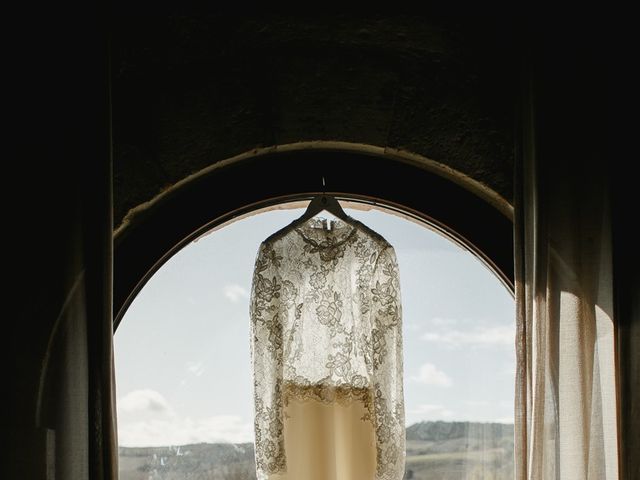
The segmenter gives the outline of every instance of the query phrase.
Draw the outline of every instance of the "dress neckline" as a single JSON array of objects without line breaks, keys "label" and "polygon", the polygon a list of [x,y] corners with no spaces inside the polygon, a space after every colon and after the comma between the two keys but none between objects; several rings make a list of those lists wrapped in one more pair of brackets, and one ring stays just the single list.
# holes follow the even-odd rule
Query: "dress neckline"
[{"label": "dress neckline", "polygon": [[[357,231],[357,221],[349,216],[349,223],[339,219],[329,219],[322,217],[312,217],[300,225],[295,228],[305,242],[311,243],[315,248],[328,248],[337,246],[347,241]],[[332,222],[333,227],[330,231],[323,227],[327,221]]]}]

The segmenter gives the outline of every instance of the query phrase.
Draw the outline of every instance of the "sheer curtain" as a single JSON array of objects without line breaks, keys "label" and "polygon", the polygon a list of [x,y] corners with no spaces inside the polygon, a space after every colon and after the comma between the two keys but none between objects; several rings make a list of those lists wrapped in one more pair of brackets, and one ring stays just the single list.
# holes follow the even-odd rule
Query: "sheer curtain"
[{"label": "sheer curtain", "polygon": [[516,298],[517,312],[516,443],[516,479],[617,479],[618,475],[611,239],[608,172],[588,124],[588,113],[577,99],[583,93],[578,83],[571,91],[573,76],[554,71],[559,79],[536,77],[527,72],[523,97],[521,157],[516,176]]}]

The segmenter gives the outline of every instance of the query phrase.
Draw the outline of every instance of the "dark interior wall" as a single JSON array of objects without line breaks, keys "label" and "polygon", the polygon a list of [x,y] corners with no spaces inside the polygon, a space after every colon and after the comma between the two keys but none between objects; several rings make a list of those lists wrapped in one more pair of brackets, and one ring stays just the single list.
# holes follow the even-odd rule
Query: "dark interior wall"
[{"label": "dark interior wall", "polygon": [[[359,18],[340,16],[278,17],[119,18],[113,27],[114,182],[115,222],[117,227],[128,210],[150,199],[183,178],[221,160],[256,148],[316,140],[352,142],[406,150],[441,162],[481,182],[509,202],[512,196],[514,78],[513,27],[510,22],[488,20],[481,22],[409,16]],[[304,164],[298,173],[304,175]]]},{"label": "dark interior wall", "polygon": [[[129,219],[115,237],[114,307],[116,326],[139,291],[165,261],[204,232],[235,217],[276,203],[303,199],[311,192],[319,190],[321,176],[331,179],[331,189],[351,198],[364,199],[410,212],[440,228],[482,258],[509,288],[513,288],[513,221],[487,202],[465,188],[448,179],[419,167],[367,152],[313,148],[286,152],[278,151],[250,157],[191,179],[168,192],[150,206]],[[300,164],[307,165],[308,175],[298,175]],[[255,183],[246,179],[259,179]]]},{"label": "dark interior wall", "polygon": [[[10,342],[1,350],[9,349],[11,384],[8,409],[2,409],[3,424],[33,425],[40,366],[52,325],[75,278],[82,268],[82,261],[75,253],[78,248],[77,238],[83,222],[80,202],[89,187],[88,169],[82,161],[84,151],[95,137],[96,106],[95,101],[96,74],[95,65],[83,74],[78,67],[78,59],[90,54],[70,36],[53,37],[50,42],[42,43],[40,35],[35,35],[23,45],[12,66],[18,77],[13,90],[17,95],[10,136],[17,148],[15,161],[8,162],[5,180],[11,178],[13,185],[6,185],[2,192],[7,195],[7,214],[12,233],[4,261],[12,275],[8,293],[20,321],[8,321]],[[52,30],[40,22],[34,22],[32,29],[52,34]],[[46,76],[44,72],[66,72],[62,75]],[[83,134],[76,143],[73,138],[76,134]]]},{"label": "dark interior wall", "polygon": [[[7,288],[3,296],[9,309],[4,316],[2,357],[4,369],[0,415],[0,443],[3,454],[0,470],[0,478],[41,479],[57,464],[56,478],[81,478],[67,474],[75,468],[87,468],[92,478],[102,478],[107,469],[99,457],[109,450],[100,444],[104,427],[100,422],[100,373],[97,358],[103,336],[99,329],[110,324],[111,282],[111,249],[112,241],[109,88],[106,24],[87,12],[67,10],[66,5],[57,5],[54,12],[41,11],[41,16],[30,16],[28,23],[16,18],[12,24],[17,30],[5,66],[10,86],[5,86],[9,109],[5,112],[10,121],[5,137],[9,144],[3,167],[3,188],[5,251],[2,262]],[[74,352],[69,350],[62,333],[70,316],[74,325],[82,324],[82,331],[76,332],[82,347]],[[77,304],[80,289],[86,293],[80,306],[81,314],[70,313]],[[84,14],[85,22],[76,22],[77,16]],[[76,392],[85,392],[85,402]],[[90,467],[83,459],[90,457]]]}]

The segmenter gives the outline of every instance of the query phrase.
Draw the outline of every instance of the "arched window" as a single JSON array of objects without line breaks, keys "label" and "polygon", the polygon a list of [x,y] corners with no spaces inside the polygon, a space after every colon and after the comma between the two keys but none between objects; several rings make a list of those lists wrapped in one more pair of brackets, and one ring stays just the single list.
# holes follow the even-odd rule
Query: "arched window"
[{"label": "arched window", "polygon": [[[303,213],[301,202],[279,205],[206,232],[172,256],[146,283],[128,309],[115,335],[121,480],[130,480],[144,473],[150,478],[183,478],[187,473],[195,478],[228,479],[255,479],[253,459],[253,402],[250,365],[248,297],[254,261],[259,242]],[[406,478],[513,478],[514,315],[513,296],[496,275],[474,254],[430,224],[393,209],[350,202],[347,213],[382,234],[396,248],[401,276],[403,314],[405,403],[407,432]]]}]

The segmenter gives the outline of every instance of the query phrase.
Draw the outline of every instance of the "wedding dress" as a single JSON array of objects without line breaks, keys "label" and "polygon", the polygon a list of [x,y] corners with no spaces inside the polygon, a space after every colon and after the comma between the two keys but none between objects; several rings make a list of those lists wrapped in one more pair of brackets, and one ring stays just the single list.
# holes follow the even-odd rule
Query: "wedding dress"
[{"label": "wedding dress", "polygon": [[251,333],[251,353],[253,366],[255,420],[255,454],[258,480],[401,480],[404,474],[405,452],[405,422],[403,388],[402,321],[398,267],[394,249],[383,237],[350,216],[347,221],[333,220],[328,229],[326,220],[313,217],[300,224],[293,223],[263,241],[256,256],[250,303]]}]

